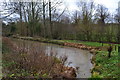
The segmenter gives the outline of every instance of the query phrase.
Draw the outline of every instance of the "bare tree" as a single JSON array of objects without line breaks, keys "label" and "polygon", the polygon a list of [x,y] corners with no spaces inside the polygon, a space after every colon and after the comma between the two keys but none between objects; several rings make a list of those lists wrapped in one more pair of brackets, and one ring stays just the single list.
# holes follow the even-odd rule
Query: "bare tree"
[{"label": "bare tree", "polygon": [[44,32],[44,37],[46,37],[46,31],[45,18],[45,9],[46,5],[44,0],[43,1],[43,20]]},{"label": "bare tree", "polygon": [[[97,9],[95,15],[96,21],[97,19],[98,26],[100,29],[99,28],[99,32],[98,36],[100,36],[99,39],[100,42],[103,41],[103,37],[105,36],[105,24],[108,20],[109,22],[109,17],[110,15],[108,11],[108,7],[107,9],[105,6],[98,4]],[[103,43],[102,44],[103,46]]]},{"label": "bare tree", "polygon": [[102,5],[98,5],[97,9],[96,14],[95,13],[97,20],[98,18],[98,24],[103,25],[105,25],[106,18],[107,20],[109,16],[110,15],[107,8],[106,7]]},{"label": "bare tree", "polygon": [[120,12],[117,8],[117,13],[115,15],[115,21],[120,24],[120,13],[118,12]]},{"label": "bare tree", "polygon": [[49,0],[49,21],[50,25],[49,23],[50,27],[50,31],[51,35],[50,35],[52,39],[52,27],[51,14],[51,0]]},{"label": "bare tree", "polygon": [[[84,2],[80,1],[82,2],[77,3],[78,5],[79,10],[80,8],[79,13],[80,13],[79,17],[80,15],[79,19],[81,23],[79,23],[80,31],[85,34],[81,34],[84,35],[84,39],[87,40],[91,39],[90,38],[91,32],[92,31],[91,28],[92,28],[91,25],[93,22],[92,23],[93,13],[95,9],[94,2],[90,2],[86,3],[88,2]],[[76,13],[76,15],[77,15],[77,14]],[[77,18],[77,20],[78,20],[78,19]]]},{"label": "bare tree", "polygon": [[119,11],[120,13],[119,9],[117,9],[117,13],[116,13],[114,18],[116,22],[117,24],[118,22],[117,26],[118,24],[118,28],[117,31],[118,29],[117,34],[117,42],[120,42],[120,25],[119,27],[120,23],[120,15]]}]

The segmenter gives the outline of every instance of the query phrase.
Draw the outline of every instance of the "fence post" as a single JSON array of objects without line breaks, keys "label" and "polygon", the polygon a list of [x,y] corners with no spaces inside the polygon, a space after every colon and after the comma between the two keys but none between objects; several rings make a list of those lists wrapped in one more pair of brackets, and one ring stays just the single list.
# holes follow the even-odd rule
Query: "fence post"
[{"label": "fence post", "polygon": [[[120,63],[120,46],[118,44],[118,63]],[[118,70],[120,73],[120,68],[118,66]],[[120,78],[120,74],[119,73],[118,78]]]},{"label": "fence post", "polygon": [[[120,46],[118,46],[118,56],[120,56]],[[119,58],[120,60],[120,57]]]}]

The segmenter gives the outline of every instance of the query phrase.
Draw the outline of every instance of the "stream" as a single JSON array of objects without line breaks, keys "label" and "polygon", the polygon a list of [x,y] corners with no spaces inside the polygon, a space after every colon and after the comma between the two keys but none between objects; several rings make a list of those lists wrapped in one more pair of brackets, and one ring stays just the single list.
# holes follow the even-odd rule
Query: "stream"
[{"label": "stream", "polygon": [[77,71],[77,78],[87,78],[91,77],[91,73],[90,69],[94,68],[93,67],[93,64],[91,63],[91,59],[93,55],[88,51],[75,48],[71,47],[62,46],[53,44],[45,43],[38,42],[32,41],[23,40],[19,39],[13,39],[14,42],[18,45],[23,47],[23,48],[31,50],[30,52],[36,52],[38,53],[42,50],[44,50],[45,54],[46,54],[50,55],[50,51],[51,53],[52,51],[54,56],[56,53],[56,57],[60,58],[61,57],[67,56],[67,59],[65,63],[65,66],[73,67],[76,68],[76,67],[78,68]]}]

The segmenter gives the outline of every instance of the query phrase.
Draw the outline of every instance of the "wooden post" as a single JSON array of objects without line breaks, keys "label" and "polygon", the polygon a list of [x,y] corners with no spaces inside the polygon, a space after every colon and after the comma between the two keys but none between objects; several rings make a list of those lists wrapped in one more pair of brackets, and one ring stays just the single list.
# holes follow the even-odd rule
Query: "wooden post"
[{"label": "wooden post", "polygon": [[120,46],[118,46],[118,54],[119,58],[118,56],[119,59],[118,59],[120,62]]},{"label": "wooden post", "polygon": [[108,58],[112,57],[111,56],[112,48],[111,43],[108,49]]}]

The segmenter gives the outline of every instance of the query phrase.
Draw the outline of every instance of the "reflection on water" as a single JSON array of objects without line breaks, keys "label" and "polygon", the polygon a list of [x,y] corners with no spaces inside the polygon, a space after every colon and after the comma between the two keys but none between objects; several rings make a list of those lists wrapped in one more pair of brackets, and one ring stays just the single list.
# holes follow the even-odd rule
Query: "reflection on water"
[{"label": "reflection on water", "polygon": [[[70,47],[65,47],[57,45],[44,43],[36,42],[32,41],[18,40],[14,39],[14,40],[16,43],[17,44],[20,46],[24,47],[23,48],[28,50],[28,52],[33,53],[38,53],[42,50],[44,50],[47,55],[50,55],[50,52],[53,52],[53,56],[55,53],[58,58],[62,57],[67,56],[67,61],[65,63],[66,66],[71,66],[76,68],[76,66],[78,70],[77,73],[77,77],[80,78],[88,78],[92,75],[91,74],[90,70],[93,66],[90,59],[92,58],[92,54],[91,54],[87,51],[74,48]],[[30,50],[32,51],[29,51]]]}]

